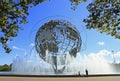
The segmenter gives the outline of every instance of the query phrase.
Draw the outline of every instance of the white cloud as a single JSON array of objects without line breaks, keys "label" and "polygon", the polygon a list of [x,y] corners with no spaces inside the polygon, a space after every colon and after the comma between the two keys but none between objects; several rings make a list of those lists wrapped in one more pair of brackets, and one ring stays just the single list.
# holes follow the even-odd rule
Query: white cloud
[{"label": "white cloud", "polygon": [[112,53],[107,50],[100,50],[100,51],[96,53],[91,53],[87,55],[93,55],[91,54],[95,55],[100,56],[105,56],[111,54],[109,53]]},{"label": "white cloud", "polygon": [[31,43],[30,46],[32,47],[36,44],[33,43]]},{"label": "white cloud", "polygon": [[97,54],[97,55],[102,56],[108,56],[112,53],[110,51],[106,50],[100,50]]},{"label": "white cloud", "polygon": [[110,55],[113,57],[114,54],[114,58],[120,58],[120,52],[117,52],[117,53]]},{"label": "white cloud", "polygon": [[21,49],[15,46],[13,46],[13,49],[16,49],[18,50]]},{"label": "white cloud", "polygon": [[110,56],[111,52],[110,52],[107,50],[100,50],[100,51],[96,53],[92,53],[88,54],[88,57],[92,59],[102,61],[107,62],[107,59],[105,59],[105,56]]},{"label": "white cloud", "polygon": [[[87,59],[89,63],[89,60],[100,62],[110,62],[104,57],[110,57],[111,59],[111,53],[112,55],[111,51],[105,50],[101,50],[96,53],[92,53],[86,54],[84,55],[80,54],[80,59],[83,59],[83,61],[87,61]],[[82,55],[82,56],[81,57],[81,55]],[[79,60],[79,57],[78,58]]]},{"label": "white cloud", "polygon": [[25,50],[16,46],[12,46],[13,49],[20,50]]},{"label": "white cloud", "polygon": [[105,43],[102,41],[97,42],[98,45],[103,46]]},{"label": "white cloud", "polygon": [[[106,62],[113,62],[114,58],[116,61],[116,63],[120,63],[120,51],[113,53],[111,52],[113,51],[105,50],[101,50],[96,53],[90,53],[84,56],[86,57],[93,60],[98,60]],[[113,56],[114,56],[114,57],[113,58]]]}]

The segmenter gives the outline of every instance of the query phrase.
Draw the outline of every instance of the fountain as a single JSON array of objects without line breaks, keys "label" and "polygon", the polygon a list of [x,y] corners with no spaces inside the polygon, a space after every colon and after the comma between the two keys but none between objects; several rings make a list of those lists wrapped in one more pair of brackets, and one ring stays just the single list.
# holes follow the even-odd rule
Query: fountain
[{"label": "fountain", "polygon": [[[102,59],[95,59],[90,57],[86,55],[82,56],[82,55],[79,54],[81,53],[77,53],[77,58],[72,61],[71,63],[67,64],[65,68],[62,70],[65,70],[61,73],[58,74],[61,75],[59,74],[64,75],[74,75],[78,74],[79,70],[81,74],[85,74],[85,69],[88,69],[90,75],[91,74],[111,74],[116,73],[113,70],[113,68],[111,68],[109,63],[106,61]],[[35,57],[34,57],[31,55],[28,59],[28,56],[23,57],[25,58],[21,58],[18,56],[17,55],[13,62],[12,68],[12,72],[15,74],[21,74],[34,75],[56,75],[57,73],[55,74],[52,65],[47,63],[40,58],[39,59],[39,55],[37,53]],[[69,57],[68,55],[68,59],[70,59]],[[78,59],[79,57],[79,61]],[[59,68],[61,68],[60,66]]]},{"label": "fountain", "polygon": [[88,69],[89,73],[91,74],[110,73],[112,70],[107,62],[102,59],[94,59],[87,56],[83,56],[80,54],[80,50],[82,42],[80,35],[80,34],[73,24],[72,26],[72,24],[70,22],[63,20],[50,20],[50,21],[41,26],[36,33],[35,40],[35,44],[34,49],[31,50],[36,52],[33,53],[32,51],[31,54],[25,55],[24,58],[18,57],[17,55],[13,61],[12,68],[12,72],[16,73],[17,74],[21,74],[40,75],[57,75],[55,74],[64,75],[73,75],[78,74],[79,70],[80,72],[80,73],[84,74],[85,69]]}]

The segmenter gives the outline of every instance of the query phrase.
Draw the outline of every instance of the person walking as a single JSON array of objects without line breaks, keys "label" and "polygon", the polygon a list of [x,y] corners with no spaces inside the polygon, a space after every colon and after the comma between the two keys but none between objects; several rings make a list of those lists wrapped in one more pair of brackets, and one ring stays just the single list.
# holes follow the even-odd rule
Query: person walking
[{"label": "person walking", "polygon": [[78,75],[80,76],[81,75],[79,70]]},{"label": "person walking", "polygon": [[86,76],[88,76],[88,70],[87,69],[85,70]]}]

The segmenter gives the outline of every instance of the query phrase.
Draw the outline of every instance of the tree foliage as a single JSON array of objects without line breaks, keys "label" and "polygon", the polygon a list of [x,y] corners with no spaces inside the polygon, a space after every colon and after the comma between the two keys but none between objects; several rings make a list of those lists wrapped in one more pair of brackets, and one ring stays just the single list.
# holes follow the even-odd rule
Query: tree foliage
[{"label": "tree foliage", "polygon": [[11,71],[11,64],[9,65],[5,64],[1,66],[0,64],[0,71]]},{"label": "tree foliage", "polygon": [[29,16],[28,9],[29,8],[33,6],[35,6],[40,3],[46,0],[0,0],[0,43],[1,43],[3,48],[5,49],[6,53],[8,53],[12,50],[8,47],[7,42],[8,42],[12,40],[14,36],[15,37],[16,37],[20,29],[21,31],[22,27],[20,27],[20,24],[24,24],[28,22],[27,21],[26,19],[28,14]]},{"label": "tree foliage", "polygon": [[80,3],[88,1],[86,0],[68,0],[70,1],[72,6],[71,9],[76,10],[77,7]]},{"label": "tree foliage", "polygon": [[95,0],[94,2],[90,3],[87,7],[87,8],[90,13],[91,14],[87,17],[89,18],[84,19],[85,24],[86,22],[86,27],[89,29],[95,29],[99,32],[101,33],[105,33],[109,35],[114,36],[116,38],[120,39],[120,0]]},{"label": "tree foliage", "polygon": [[[105,33],[114,37],[120,39],[120,0],[93,0],[92,3],[90,3],[87,7],[88,10],[90,14],[89,15],[86,19],[82,20],[86,23],[86,28],[89,29],[96,29],[97,31],[101,33]],[[72,8],[74,11],[81,2],[85,2],[88,0],[70,0],[73,6],[72,7]]]}]

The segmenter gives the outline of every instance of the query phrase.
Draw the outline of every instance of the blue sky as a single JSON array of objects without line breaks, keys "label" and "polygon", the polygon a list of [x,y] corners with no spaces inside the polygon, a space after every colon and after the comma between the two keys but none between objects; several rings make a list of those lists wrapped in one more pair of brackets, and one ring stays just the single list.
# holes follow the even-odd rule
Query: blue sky
[{"label": "blue sky", "polygon": [[[50,2],[46,2],[42,3],[37,6],[30,9],[29,10],[29,15],[27,19],[29,24],[21,25],[22,26],[24,30],[20,31],[18,35],[18,37],[14,38],[12,42],[8,42],[9,46],[12,48],[12,52],[10,54],[6,54],[2,48],[0,43],[0,65],[7,64],[13,63],[12,62],[13,60],[16,55],[23,57],[26,51],[27,54],[30,54],[30,50],[32,49],[32,45],[34,44],[34,37],[32,36],[34,32],[32,32],[35,27],[40,27],[39,26],[38,21],[39,23],[43,22],[39,20],[43,19],[47,17],[49,17],[53,18],[51,16],[57,17],[58,15],[63,17],[60,18],[68,18],[72,19],[70,21],[78,27],[76,28],[80,31],[81,35],[83,41],[81,50],[80,54],[83,55],[93,54],[96,55],[100,55],[100,54],[104,56],[106,60],[107,60],[111,62],[113,61],[112,56],[112,55],[111,51],[114,50],[114,54],[117,61],[119,62],[120,54],[120,40],[116,39],[113,37],[109,36],[105,34],[101,34],[99,33],[95,30],[87,30],[85,27],[85,23],[82,22],[82,21],[85,17],[86,19],[89,14],[89,13],[86,8],[86,7],[91,0],[87,0],[89,1],[86,3],[81,3],[75,11],[72,10],[71,7],[69,0],[51,0]],[[37,25],[35,26],[34,25],[37,23]]]}]

